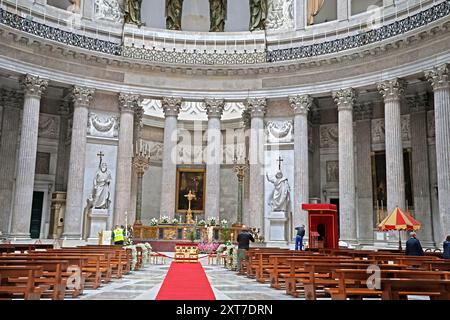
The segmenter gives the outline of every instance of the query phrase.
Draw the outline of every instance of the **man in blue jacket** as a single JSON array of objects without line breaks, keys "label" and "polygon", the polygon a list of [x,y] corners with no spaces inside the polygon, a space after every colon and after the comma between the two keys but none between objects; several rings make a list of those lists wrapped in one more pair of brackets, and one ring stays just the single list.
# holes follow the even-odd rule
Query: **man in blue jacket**
[{"label": "man in blue jacket", "polygon": [[444,248],[443,257],[445,259],[450,259],[450,236],[449,234],[446,238],[446,239],[443,244],[443,250]]},{"label": "man in blue jacket", "polygon": [[420,241],[416,238],[416,234],[415,232],[411,232],[410,234],[410,238],[406,243],[406,247],[405,254],[408,256],[423,256],[424,254]]}]

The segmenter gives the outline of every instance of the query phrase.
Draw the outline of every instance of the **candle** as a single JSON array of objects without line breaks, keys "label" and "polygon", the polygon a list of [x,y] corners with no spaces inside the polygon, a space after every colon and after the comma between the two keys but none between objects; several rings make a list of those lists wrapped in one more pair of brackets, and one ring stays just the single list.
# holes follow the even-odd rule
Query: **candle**
[{"label": "candle", "polygon": [[16,15],[18,11],[18,0],[16,0],[15,7]]},{"label": "candle", "polygon": [[134,45],[135,39],[134,34],[134,30],[133,28],[132,35],[132,45]]},{"label": "candle", "polygon": [[145,47],[145,35],[143,29],[142,31],[142,45],[144,49]]}]

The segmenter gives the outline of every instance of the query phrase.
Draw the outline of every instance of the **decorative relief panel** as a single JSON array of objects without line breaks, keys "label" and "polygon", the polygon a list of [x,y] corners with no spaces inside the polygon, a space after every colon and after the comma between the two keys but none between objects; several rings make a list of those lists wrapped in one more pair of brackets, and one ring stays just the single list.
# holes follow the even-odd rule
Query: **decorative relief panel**
[{"label": "decorative relief panel", "polygon": [[332,183],[339,182],[339,168],[338,161],[327,161],[326,164],[326,181]]},{"label": "decorative relief panel", "polygon": [[119,116],[113,115],[104,115],[100,116],[95,113],[90,112],[88,119],[87,131],[88,135],[93,136],[99,137],[114,138],[118,138],[119,128]]},{"label": "decorative relief panel", "polygon": [[[379,119],[373,119],[372,122],[372,143],[377,144],[386,142],[385,141],[385,122],[383,118]],[[401,117],[401,128],[402,140],[405,141],[409,141],[410,139],[410,117],[409,115],[405,115]]]},{"label": "decorative relief panel", "polygon": [[59,117],[51,115],[41,114],[40,113],[39,120],[39,127],[38,136],[43,138],[58,139],[59,137]]},{"label": "decorative relief panel", "polygon": [[123,22],[123,14],[119,4],[119,0],[95,0],[94,5],[94,13],[96,19],[102,19],[120,23]]},{"label": "decorative relief panel", "polygon": [[372,143],[376,144],[385,142],[385,124],[384,119],[373,119],[372,122]]},{"label": "decorative relief panel", "polygon": [[266,125],[267,141],[269,142],[284,143],[288,143],[293,141],[293,121],[268,121]]},{"label": "decorative relief panel", "polygon": [[338,145],[338,125],[336,124],[330,124],[326,125],[321,125],[320,130],[320,147],[323,148],[330,148],[337,147]]},{"label": "decorative relief panel", "polygon": [[146,141],[146,145],[147,144],[150,151],[150,159],[153,161],[162,161],[163,159],[163,143],[159,142],[150,141]]},{"label": "decorative relief panel", "polygon": [[294,27],[294,0],[268,0],[268,13],[266,25],[268,29],[276,30],[280,30],[293,29]]}]

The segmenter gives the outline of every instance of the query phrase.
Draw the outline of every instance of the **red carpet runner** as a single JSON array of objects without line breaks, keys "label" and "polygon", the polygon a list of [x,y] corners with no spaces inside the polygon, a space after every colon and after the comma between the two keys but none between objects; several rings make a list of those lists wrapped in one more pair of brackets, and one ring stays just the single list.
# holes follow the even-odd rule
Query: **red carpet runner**
[{"label": "red carpet runner", "polygon": [[215,300],[215,296],[211,287],[209,281],[201,264],[199,263],[178,263],[172,262],[168,272],[160,289],[156,297],[156,300]]}]

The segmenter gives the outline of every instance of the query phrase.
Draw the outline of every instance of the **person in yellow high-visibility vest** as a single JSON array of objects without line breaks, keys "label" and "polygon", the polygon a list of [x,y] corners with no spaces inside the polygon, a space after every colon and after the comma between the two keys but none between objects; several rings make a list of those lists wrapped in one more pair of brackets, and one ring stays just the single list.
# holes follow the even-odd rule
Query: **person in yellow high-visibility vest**
[{"label": "person in yellow high-visibility vest", "polygon": [[113,229],[114,237],[113,235],[114,244],[117,245],[123,245],[124,243],[124,230],[117,225],[116,224],[114,231]]}]

